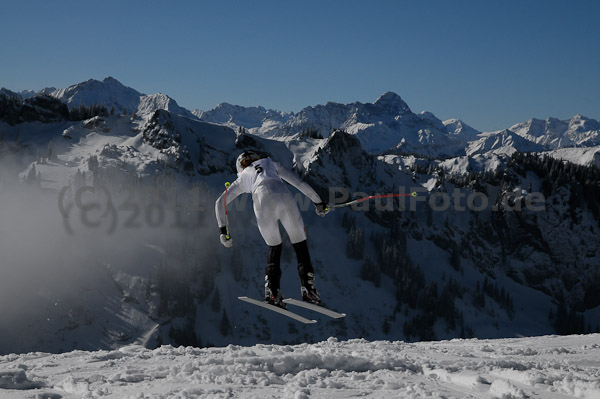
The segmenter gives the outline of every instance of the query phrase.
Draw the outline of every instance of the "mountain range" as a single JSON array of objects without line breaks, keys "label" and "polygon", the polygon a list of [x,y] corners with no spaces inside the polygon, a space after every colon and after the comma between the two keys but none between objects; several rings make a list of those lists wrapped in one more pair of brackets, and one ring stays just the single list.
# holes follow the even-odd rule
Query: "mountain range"
[{"label": "mountain range", "polygon": [[[311,129],[325,138],[335,129],[341,129],[356,136],[367,151],[373,153],[415,154],[433,157],[448,157],[478,154],[491,152],[509,154],[515,151],[524,152],[580,147],[600,147],[600,121],[577,115],[568,120],[561,120],[551,117],[546,120],[533,119],[514,125],[507,129],[493,132],[480,132],[459,119],[442,121],[430,112],[424,111],[416,115],[399,96],[392,92],[385,93],[372,103],[359,103],[342,104],[330,102],[324,105],[308,106],[296,113],[290,113],[259,107],[244,107],[223,103],[210,110],[198,110],[190,111],[181,107],[169,96],[160,93],[146,95],[122,84],[111,76],[100,81],[92,79],[63,89],[49,88],[41,90],[36,94],[47,94],[70,106],[101,104],[120,113],[124,111],[147,115],[158,109],[164,109],[171,113],[227,126],[237,130],[241,128],[254,135],[267,138],[285,139]],[[17,94],[2,88],[1,93],[28,98],[34,97],[33,91],[24,91]]]},{"label": "mountain range", "polygon": [[[398,94],[386,92],[373,103],[328,104],[307,107],[294,114],[261,108],[221,104],[210,111],[188,111],[164,94],[144,95],[108,77],[101,81],[91,80],[63,89],[45,89],[37,93],[0,90],[0,246],[6,283],[0,283],[0,330],[4,332],[0,352],[112,348],[134,343],[155,347],[165,344],[198,346],[319,341],[332,336],[347,338],[423,340],[476,336],[481,338],[596,331],[600,323],[599,278],[600,183],[597,121],[577,116],[567,121],[530,121],[498,132],[479,132],[458,119],[442,121],[429,112],[414,114]],[[235,248],[227,250],[220,246],[213,209],[215,199],[236,176],[235,159],[244,148],[268,155],[295,171],[331,203],[378,193],[418,192],[416,200],[397,201],[375,200],[336,210],[318,219],[310,203],[298,195],[317,275],[317,285],[329,306],[349,314],[345,321],[320,320],[316,328],[300,326],[238,303],[236,295],[262,296],[266,247],[259,234],[247,195],[233,202],[229,218]],[[284,244],[282,289],[290,296],[299,295],[292,245]],[[543,193],[543,211],[524,206],[537,201]],[[440,210],[444,196],[458,202]]]}]

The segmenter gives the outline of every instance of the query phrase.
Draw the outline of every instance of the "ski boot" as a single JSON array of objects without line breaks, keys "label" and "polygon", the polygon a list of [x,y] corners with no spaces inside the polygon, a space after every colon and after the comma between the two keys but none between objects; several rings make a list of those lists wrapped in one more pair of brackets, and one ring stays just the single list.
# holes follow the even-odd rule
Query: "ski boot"
[{"label": "ski boot", "polygon": [[298,260],[298,271],[301,283],[301,292],[302,300],[306,302],[318,305],[322,305],[319,293],[318,292],[315,287],[314,270],[310,258],[308,246],[306,240],[293,244]]},{"label": "ski boot", "polygon": [[265,302],[282,308],[287,309],[286,305],[283,301],[283,296],[280,289],[280,279],[281,277],[280,260],[282,248],[282,244],[275,246],[270,246],[267,259],[267,265],[265,279]]},{"label": "ski boot", "polygon": [[275,306],[277,306],[284,309],[287,309],[287,307],[283,300],[284,299],[280,289],[276,289],[276,290],[275,294],[269,287],[268,279],[266,276],[265,291],[265,302]]},{"label": "ski boot", "polygon": [[319,292],[316,290],[314,282],[314,273],[307,273],[306,278],[302,278],[301,293],[302,299],[303,301],[317,305],[322,305],[322,304]]}]

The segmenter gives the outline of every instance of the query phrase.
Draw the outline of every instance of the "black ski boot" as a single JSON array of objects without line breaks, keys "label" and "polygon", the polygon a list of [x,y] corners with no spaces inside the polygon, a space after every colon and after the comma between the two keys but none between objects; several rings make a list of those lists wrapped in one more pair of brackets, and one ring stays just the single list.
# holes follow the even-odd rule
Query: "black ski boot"
[{"label": "black ski boot", "polygon": [[282,246],[282,244],[275,246],[270,246],[267,261],[267,265],[265,279],[265,302],[286,309],[286,305],[283,301],[283,296],[280,289],[280,280],[281,276],[280,261]]},{"label": "black ski boot", "polygon": [[306,239],[304,241],[294,244],[293,244],[298,260],[298,270],[301,282],[301,293],[303,301],[319,305],[321,305],[321,299],[319,294],[315,287],[314,276],[314,271],[311,262]]},{"label": "black ski boot", "polygon": [[314,273],[307,273],[306,278],[302,280],[301,290],[302,300],[313,304],[320,305],[322,304],[319,292],[316,289],[314,283]]},{"label": "black ski boot", "polygon": [[265,302],[269,303],[269,304],[277,306],[284,309],[287,309],[287,307],[283,300],[284,299],[280,289],[277,289],[275,294],[268,286],[268,279],[265,285]]}]

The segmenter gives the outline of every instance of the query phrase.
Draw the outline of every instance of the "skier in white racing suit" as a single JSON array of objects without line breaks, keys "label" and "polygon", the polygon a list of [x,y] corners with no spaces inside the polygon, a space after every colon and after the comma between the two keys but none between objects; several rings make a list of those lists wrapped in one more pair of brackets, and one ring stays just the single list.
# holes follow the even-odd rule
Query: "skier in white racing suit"
[{"label": "skier in white racing suit", "polygon": [[317,215],[324,216],[329,210],[314,189],[276,162],[267,157],[262,158],[252,151],[245,151],[237,158],[236,165],[238,177],[224,193],[216,200],[215,207],[216,216],[220,232],[221,243],[226,247],[231,247],[233,243],[226,226],[225,197],[228,204],[242,193],[251,193],[259,231],[269,247],[265,280],[265,301],[280,307],[286,308],[280,288],[280,279],[281,275],[280,262],[282,247],[282,239],[279,228],[279,221],[283,225],[294,247],[298,261],[298,271],[300,276],[302,300],[317,304],[321,303],[320,296],[315,287],[314,273],[309,254],[303,220],[295,200],[283,181],[292,185],[313,201]]}]

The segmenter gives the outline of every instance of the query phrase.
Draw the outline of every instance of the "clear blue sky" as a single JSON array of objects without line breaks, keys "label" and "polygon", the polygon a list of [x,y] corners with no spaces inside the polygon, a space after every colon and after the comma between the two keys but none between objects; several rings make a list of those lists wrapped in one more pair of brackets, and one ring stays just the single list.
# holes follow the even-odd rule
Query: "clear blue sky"
[{"label": "clear blue sky", "polygon": [[111,1],[16,1],[0,0],[0,85],[16,91],[49,87],[64,87],[92,78],[111,76],[143,93],[164,92],[188,109],[209,109],[221,102],[291,111],[326,102],[372,102],[385,91],[396,91],[416,113],[427,109],[442,119],[458,117],[479,130],[501,129],[533,117],[569,118],[577,113],[600,120],[600,1],[561,1],[486,1],[369,0],[359,1],[324,0],[316,1],[159,1],[137,0]]}]

